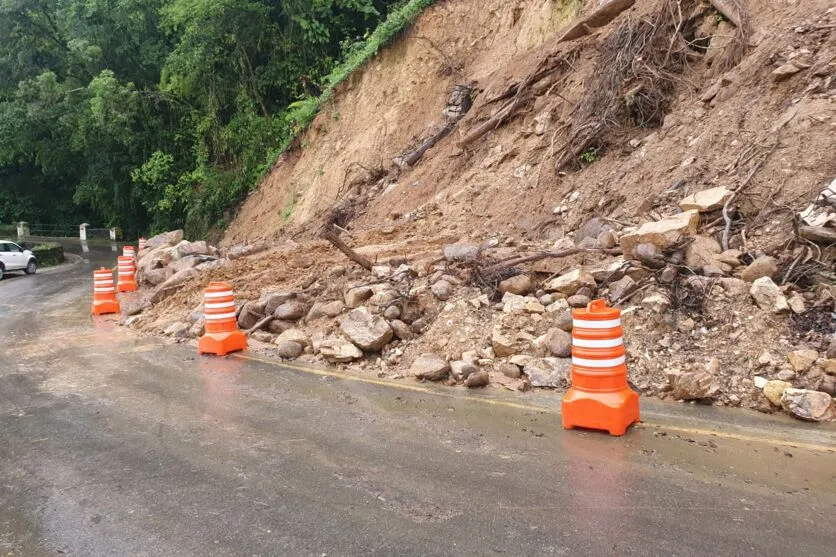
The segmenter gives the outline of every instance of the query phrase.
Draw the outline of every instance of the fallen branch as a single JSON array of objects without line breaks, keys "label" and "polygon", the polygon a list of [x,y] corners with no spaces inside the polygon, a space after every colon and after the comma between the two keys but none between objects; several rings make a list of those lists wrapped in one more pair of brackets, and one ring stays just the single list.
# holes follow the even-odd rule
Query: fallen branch
[{"label": "fallen branch", "polygon": [[543,252],[526,256],[522,256],[509,259],[480,270],[483,275],[490,275],[502,270],[508,268],[524,263],[533,262],[551,258],[559,258],[566,257],[580,253],[605,253],[611,255],[621,255],[623,250],[615,248],[611,249],[597,248],[572,248],[555,252]]},{"label": "fallen branch", "polygon": [[799,226],[799,236],[807,240],[818,244],[831,245],[836,245],[836,231],[820,226]]},{"label": "fallen branch", "polygon": [[269,324],[275,318],[272,314],[267,316],[258,322],[251,328],[244,331],[245,336],[250,336],[254,332],[263,328]]},{"label": "fallen branch", "polygon": [[729,250],[729,235],[732,222],[729,213],[729,208],[732,202],[737,196],[751,181],[769,157],[775,150],[779,143],[779,138],[776,139],[769,151],[765,153],[751,171],[744,181],[735,189],[730,197],[724,204],[722,213],[725,224],[722,239],[722,246],[724,250]]},{"label": "fallen branch", "polygon": [[369,271],[371,271],[372,263],[366,258],[355,251],[341,240],[338,233],[332,225],[324,228],[320,234],[320,236],[328,241],[344,254],[352,261]]},{"label": "fallen branch", "polygon": [[414,151],[405,155],[397,157],[394,162],[400,167],[406,166],[411,167],[431,148],[441,140],[447,136],[452,132],[456,125],[455,123],[448,123],[438,132],[429,138]]}]

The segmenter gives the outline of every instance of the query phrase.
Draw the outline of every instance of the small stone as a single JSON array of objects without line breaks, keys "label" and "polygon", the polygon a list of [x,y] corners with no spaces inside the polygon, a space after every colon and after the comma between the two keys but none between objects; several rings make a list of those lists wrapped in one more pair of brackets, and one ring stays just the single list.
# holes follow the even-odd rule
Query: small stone
[{"label": "small stone", "polygon": [[318,302],[314,303],[307,315],[305,319],[309,322],[322,317],[327,317],[332,318],[338,316],[343,310],[345,306],[342,300],[335,300],[330,302]]},{"label": "small stone", "polygon": [[703,268],[707,266],[712,266],[715,262],[714,257],[722,252],[720,244],[713,238],[705,236],[695,236],[693,240],[686,248],[685,253],[687,266],[693,269]]},{"label": "small stone", "polygon": [[525,312],[526,304],[528,301],[536,299],[526,297],[511,293],[512,292],[506,292],[502,298],[502,312],[510,314],[516,314]]},{"label": "small stone", "polygon": [[567,301],[571,307],[578,308],[586,308],[591,301],[589,297],[584,295],[577,295],[570,296]]},{"label": "small stone", "polygon": [[255,331],[250,335],[252,339],[260,342],[269,343],[273,343],[274,339],[274,335],[266,331],[261,330]]},{"label": "small stone", "polygon": [[447,377],[450,371],[450,364],[444,359],[432,354],[423,354],[416,359],[412,364],[410,368],[410,374],[420,379],[435,381],[441,380]]},{"label": "small stone", "polygon": [[765,277],[773,279],[777,276],[779,271],[777,263],[773,257],[765,256],[761,256],[743,269],[740,273],[740,278],[747,282],[754,282],[758,279]]},{"label": "small stone", "polygon": [[404,322],[400,320],[396,319],[395,320],[391,320],[389,324],[393,331],[395,336],[399,339],[404,340],[412,340],[415,336],[415,332]]},{"label": "small stone", "polygon": [[285,291],[275,291],[262,294],[261,299],[265,304],[265,314],[268,315],[274,314],[275,310],[284,303],[292,299],[297,295],[293,292]]},{"label": "small stone", "polygon": [[557,291],[569,296],[575,294],[580,289],[584,287],[596,288],[595,278],[587,271],[583,269],[576,269],[550,281],[544,287],[545,290],[551,292]]},{"label": "small stone", "polygon": [[445,301],[449,299],[452,294],[452,285],[445,280],[440,280],[431,285],[431,290],[434,296],[440,300]]},{"label": "small stone", "polygon": [[527,363],[523,371],[528,376],[530,384],[535,387],[541,387],[558,388],[567,386],[571,364],[571,359],[553,358],[534,358]]},{"label": "small stone", "polygon": [[774,406],[781,406],[781,400],[784,390],[792,387],[792,384],[786,381],[780,380],[769,380],[763,388],[763,394]]},{"label": "small stone", "polygon": [[558,328],[564,331],[571,332],[573,327],[573,323],[572,310],[566,308],[566,310],[559,312],[555,318],[554,325]]},{"label": "small stone", "polygon": [[742,255],[740,251],[731,249],[714,256],[715,261],[726,264],[733,268],[738,268],[741,264],[739,259]]},{"label": "small stone", "polygon": [[273,313],[273,315],[276,319],[288,321],[297,321],[307,314],[307,308],[305,304],[298,300],[290,300],[280,305],[279,305]]},{"label": "small stone", "polygon": [[625,276],[620,279],[610,284],[609,298],[611,303],[614,303],[625,298],[636,290],[637,284],[635,280],[628,276]]},{"label": "small stone", "polygon": [[785,296],[781,292],[777,285],[773,282],[771,278],[765,276],[755,280],[750,289],[750,293],[758,306],[763,310],[778,314],[789,311],[789,306]]},{"label": "small stone", "polygon": [[500,292],[504,293],[508,292],[519,295],[526,295],[530,293],[535,289],[532,280],[526,275],[520,274],[502,281],[499,284],[499,288]]},{"label": "small stone", "polygon": [[499,329],[494,329],[491,336],[491,343],[494,353],[497,357],[507,357],[513,355],[516,351],[515,343],[512,339],[505,335]]},{"label": "small stone", "polygon": [[529,361],[533,359],[533,356],[528,355],[524,354],[515,354],[508,359],[510,363],[520,367],[524,367]]},{"label": "small stone", "polygon": [[303,346],[295,342],[289,341],[276,342],[277,346],[277,354],[280,358],[287,359],[294,359],[301,355],[303,351]]},{"label": "small stone", "polygon": [[789,306],[793,313],[797,314],[801,314],[805,312],[806,308],[804,298],[797,293],[795,291],[787,300]]},{"label": "small stone", "polygon": [[678,329],[680,332],[687,333],[692,331],[695,329],[696,325],[695,321],[691,317],[687,317],[679,321]]},{"label": "small stone", "polygon": [[449,262],[462,262],[471,261],[477,258],[480,250],[478,246],[474,244],[468,244],[451,244],[443,246],[443,252],[445,259]]},{"label": "small stone", "polygon": [[386,319],[390,321],[395,320],[399,318],[401,314],[400,308],[396,305],[391,305],[385,309],[383,314]]},{"label": "small stone", "polygon": [[298,328],[292,328],[284,331],[276,338],[275,343],[278,344],[282,342],[294,342],[304,347],[310,345],[310,340],[304,331]]},{"label": "small stone", "polygon": [[830,395],[824,392],[802,389],[787,388],[783,392],[781,398],[781,406],[793,416],[803,420],[814,421],[822,421],[828,418],[830,414],[830,407],[832,403],[832,399]]},{"label": "small stone", "polygon": [[754,376],[753,379],[754,386],[759,389],[763,389],[769,381],[767,379],[761,376]]},{"label": "small stone", "polygon": [[353,309],[358,307],[373,296],[374,292],[370,287],[362,286],[364,287],[358,287],[352,288],[345,292],[344,296],[345,304],[348,307]]},{"label": "small stone", "polygon": [[371,272],[373,276],[379,279],[383,279],[389,277],[392,271],[391,267],[387,265],[377,265],[371,267]]},{"label": "small stone", "polygon": [[685,238],[696,234],[699,223],[699,213],[693,210],[683,212],[658,221],[646,223],[634,231],[621,235],[620,244],[626,257],[631,257],[639,244],[646,243],[652,244],[660,249],[665,249]]},{"label": "small stone", "polygon": [[490,376],[488,371],[478,371],[467,376],[465,381],[465,385],[469,388],[479,388],[487,386],[490,382]]},{"label": "small stone", "polygon": [[700,191],[684,198],[679,204],[680,208],[684,211],[695,210],[701,213],[708,212],[721,209],[733,192],[722,186]]},{"label": "small stone", "polygon": [[546,312],[545,308],[538,300],[531,298],[533,299],[527,299],[524,308],[525,311],[530,314],[541,314]]},{"label": "small stone", "polygon": [[810,349],[801,349],[790,352],[787,357],[788,361],[796,372],[802,373],[811,368],[818,358],[819,356],[817,351]]},{"label": "small stone", "polygon": [[187,338],[188,334],[191,327],[191,323],[181,322],[175,322],[170,325],[164,330],[164,334],[179,339]]},{"label": "small stone", "polygon": [[716,394],[719,389],[712,374],[705,371],[689,371],[670,375],[669,379],[671,383],[673,398],[680,400],[700,400],[712,398]]},{"label": "small stone", "polygon": [[597,238],[597,242],[600,247],[604,249],[612,249],[617,245],[618,241],[618,237],[616,233],[612,230],[608,230],[603,232],[599,234]]},{"label": "small stone", "polygon": [[335,363],[346,363],[363,357],[362,351],[350,342],[342,339],[325,339],[320,342],[318,347],[320,353],[327,361]]},{"label": "small stone", "polygon": [[473,373],[477,372],[479,370],[472,361],[458,360],[450,362],[451,370],[453,377],[459,380],[465,379]]},{"label": "small stone", "polygon": [[786,80],[806,68],[807,66],[795,63],[794,61],[790,61],[776,68],[771,74],[773,81],[780,82]]},{"label": "small stone", "polygon": [[759,356],[757,361],[758,367],[762,367],[771,366],[775,364],[775,360],[771,353],[764,351]]},{"label": "small stone", "polygon": [[659,293],[647,295],[642,301],[642,306],[647,309],[655,313],[660,314],[668,310],[671,304],[670,300],[666,295]]},{"label": "small stone", "polygon": [[797,374],[791,370],[783,369],[778,372],[777,377],[779,380],[786,381],[791,381],[797,377]]},{"label": "small stone", "polygon": [[522,372],[519,366],[512,363],[504,363],[499,365],[499,371],[507,377],[515,379],[520,378],[522,374]]}]

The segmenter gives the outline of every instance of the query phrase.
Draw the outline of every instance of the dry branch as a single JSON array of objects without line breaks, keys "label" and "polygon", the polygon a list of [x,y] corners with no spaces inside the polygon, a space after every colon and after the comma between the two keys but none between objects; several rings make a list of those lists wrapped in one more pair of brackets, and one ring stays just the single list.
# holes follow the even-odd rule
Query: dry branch
[{"label": "dry branch", "polygon": [[254,332],[261,329],[266,326],[274,319],[274,315],[268,315],[255,324],[252,328],[249,329],[244,332],[246,336],[250,336]]},{"label": "dry branch", "polygon": [[836,245],[836,231],[820,226],[799,226],[799,236],[814,243],[826,245]]},{"label": "dry branch", "polygon": [[338,231],[335,229],[333,224],[327,225],[321,231],[320,236],[328,241],[344,254],[352,261],[369,271],[371,271],[372,263],[366,258],[355,251],[340,239]]},{"label": "dry branch", "polygon": [[491,275],[503,270],[520,264],[538,261],[550,258],[559,258],[566,257],[580,253],[605,253],[611,255],[622,255],[621,249],[583,248],[572,248],[555,252],[542,252],[525,256],[515,257],[490,266],[480,270],[482,275]]}]

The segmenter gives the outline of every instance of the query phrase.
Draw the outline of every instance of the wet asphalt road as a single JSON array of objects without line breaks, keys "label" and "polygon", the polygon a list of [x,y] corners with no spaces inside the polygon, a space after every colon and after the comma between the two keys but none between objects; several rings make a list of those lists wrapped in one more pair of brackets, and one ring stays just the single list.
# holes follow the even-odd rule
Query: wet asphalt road
[{"label": "wet asphalt road", "polygon": [[408,380],[397,386],[301,371],[239,357],[199,358],[191,345],[171,346],[121,330],[111,318],[90,318],[92,263],[115,260],[115,253],[93,249],[86,262],[29,277],[13,277],[0,283],[0,556],[195,556],[534,555],[832,555],[836,544],[836,437],[833,429],[718,409],[646,403],[645,422],[620,439],[590,432],[562,432],[555,395],[489,396],[447,388],[421,387]]}]

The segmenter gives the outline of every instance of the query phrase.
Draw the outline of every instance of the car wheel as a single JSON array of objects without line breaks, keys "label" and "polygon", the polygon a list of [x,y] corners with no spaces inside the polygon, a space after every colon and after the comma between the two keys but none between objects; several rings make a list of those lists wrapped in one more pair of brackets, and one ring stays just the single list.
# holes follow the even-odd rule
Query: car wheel
[{"label": "car wheel", "polygon": [[35,261],[34,260],[30,260],[25,269],[25,274],[30,275],[35,274],[37,270],[37,266]]}]

